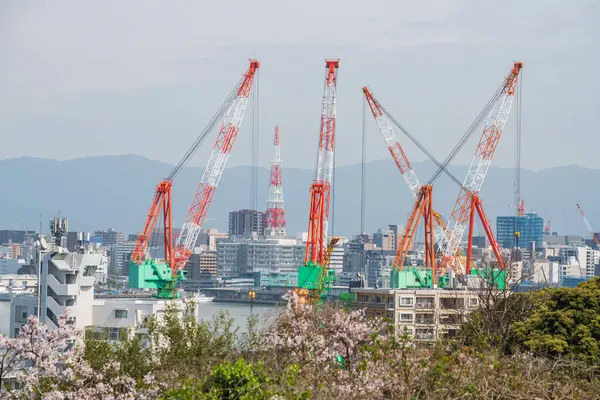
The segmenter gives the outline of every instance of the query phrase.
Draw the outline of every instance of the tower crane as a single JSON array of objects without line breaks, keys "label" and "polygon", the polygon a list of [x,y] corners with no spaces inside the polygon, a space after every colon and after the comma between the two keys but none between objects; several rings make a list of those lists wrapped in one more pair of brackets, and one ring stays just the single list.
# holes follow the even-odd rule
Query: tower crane
[{"label": "tower crane", "polygon": [[[453,266],[455,256],[459,248],[467,223],[471,217],[469,244],[471,239],[474,210],[478,211],[480,218],[484,218],[483,210],[478,195],[492,160],[498,143],[501,137],[510,112],[518,81],[519,74],[523,66],[523,62],[515,62],[509,74],[505,80],[501,91],[489,115],[468,171],[449,219],[445,234],[447,241],[440,246],[444,257],[442,266]],[[488,238],[499,262],[501,262],[498,245],[495,240]],[[491,231],[487,222],[482,221],[489,237]],[[456,271],[461,274],[466,271]]]},{"label": "tower crane", "polygon": [[299,267],[297,292],[302,302],[313,301],[319,298],[335,278],[333,271],[329,271],[324,263],[326,259],[325,249],[327,241],[331,186],[333,178],[333,162],[335,143],[337,73],[339,65],[339,59],[327,59],[326,64],[325,83],[321,114],[321,122],[318,152],[315,177],[310,189],[310,200],[308,234],[305,252],[304,265]]},{"label": "tower crane", "polygon": [[[255,75],[261,64],[256,60],[250,60],[249,68],[218,110],[204,130],[173,170],[170,175],[157,185],[142,233],[138,237],[132,253],[129,275],[129,288],[157,289],[156,297],[168,299],[176,296],[174,289],[179,280],[185,279],[184,267],[191,255],[231,151],[244,116]],[[184,167],[216,124],[222,118],[222,122],[219,133],[181,232],[175,243],[173,242],[172,221],[172,196],[171,191],[174,180]],[[148,257],[147,251],[154,229],[162,214],[164,248],[164,262]]]}]

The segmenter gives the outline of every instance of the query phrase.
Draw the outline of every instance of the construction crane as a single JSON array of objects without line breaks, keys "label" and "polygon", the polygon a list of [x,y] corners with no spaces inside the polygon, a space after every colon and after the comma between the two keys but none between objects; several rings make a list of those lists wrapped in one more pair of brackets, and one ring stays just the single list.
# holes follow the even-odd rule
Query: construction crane
[{"label": "construction crane", "polygon": [[597,247],[600,247],[600,242],[597,236],[594,232],[589,221],[580,205],[577,202],[577,207],[579,210],[583,220],[588,230],[591,234],[594,241]]},{"label": "construction crane", "polygon": [[325,252],[323,260],[321,264],[321,268],[311,270],[316,272],[317,276],[315,278],[316,283],[313,288],[314,289],[308,291],[308,302],[313,304],[319,302],[323,293],[327,290],[327,288],[335,282],[335,271],[330,271],[329,267],[331,259],[331,255],[335,246],[341,238],[337,237],[332,237],[328,246]]},{"label": "construction crane", "polygon": [[544,233],[547,235],[549,235],[551,232],[551,222],[552,221],[548,220],[545,225],[544,229]]},{"label": "construction crane", "polygon": [[[333,176],[333,161],[335,145],[337,71],[339,66],[339,59],[330,59],[326,61],[325,83],[321,114],[321,124],[315,178],[310,189],[310,200],[308,233],[305,252],[304,265],[299,267],[297,293],[300,298],[301,303],[309,302],[319,298],[335,278],[335,274],[328,274],[328,278],[322,278],[328,268],[324,264],[326,255],[325,248],[327,242],[331,187]],[[321,285],[322,279],[326,280],[327,285]]]},{"label": "construction crane", "polygon": [[[386,117],[380,104],[373,94],[367,87],[362,87],[363,93],[378,127],[380,133],[397,167],[414,199],[418,196],[421,186],[421,184],[393,128],[393,126]],[[439,213],[432,211],[433,220],[437,225],[435,232],[435,237],[436,243],[442,243],[444,236],[444,231],[446,227],[446,223]]]},{"label": "construction crane", "polygon": [[[176,297],[175,287],[178,282],[186,277],[184,267],[192,253],[196,242],[237,135],[244,116],[255,75],[261,64],[256,60],[250,60],[250,67],[213,117],[202,133],[188,150],[169,176],[157,185],[142,233],[138,237],[132,255],[129,271],[129,288],[157,289],[156,298],[170,299]],[[219,120],[222,120],[221,128],[181,232],[175,244],[173,241],[172,222],[172,196],[171,191],[174,180],[184,167]],[[162,213],[163,226],[164,260],[151,259],[147,253],[149,243]]]},{"label": "construction crane", "polygon": [[[481,217],[479,210],[483,210],[478,195],[494,155],[498,143],[501,137],[510,112],[518,81],[519,74],[523,66],[523,62],[515,62],[509,74],[505,80],[503,87],[489,114],[478,145],[468,171],[449,219],[445,234],[447,242],[441,244],[441,250],[444,256],[443,267],[448,265],[456,269],[455,256],[460,246],[469,219],[474,216],[474,210],[477,209]],[[498,261],[502,264],[497,243],[492,237],[488,237]],[[457,272],[461,275],[466,272],[458,268]],[[470,261],[468,256],[466,261]]]}]

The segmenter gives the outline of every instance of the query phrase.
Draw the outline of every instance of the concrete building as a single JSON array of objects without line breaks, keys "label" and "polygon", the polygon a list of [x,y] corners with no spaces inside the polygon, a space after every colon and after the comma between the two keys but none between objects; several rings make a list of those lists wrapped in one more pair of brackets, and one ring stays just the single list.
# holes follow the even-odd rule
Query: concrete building
[{"label": "concrete building", "polygon": [[34,293],[37,287],[37,276],[35,275],[24,274],[20,275],[14,274],[2,274],[0,277],[0,293]]},{"label": "concrete building", "polygon": [[298,284],[298,272],[267,273],[269,272],[258,272],[254,274],[254,287],[260,288],[263,287],[271,288],[275,287],[292,288],[296,287]]},{"label": "concrete building", "polygon": [[217,242],[217,275],[222,278],[230,278],[244,276],[250,277],[257,272],[279,273],[297,271],[298,266],[303,264],[304,258],[305,244],[299,243],[294,239],[253,239],[232,238]]},{"label": "concrete building", "polygon": [[264,237],[265,217],[264,212],[255,210],[237,210],[229,213],[229,236],[248,237],[254,233]]},{"label": "concrete building", "polygon": [[[184,311],[184,303],[179,300],[172,301],[168,300],[161,300],[150,298],[136,298],[135,296],[119,295],[109,295],[105,296],[99,296],[93,301],[92,310],[93,317],[92,322],[88,328],[94,332],[104,333],[104,337],[110,341],[120,341],[124,339],[123,334],[130,335],[135,333],[137,328],[144,322],[147,317],[156,316],[158,320],[162,319],[166,306],[170,303],[175,304],[182,316]],[[194,315],[198,315],[198,304],[193,311]]]},{"label": "concrete building", "polygon": [[93,236],[94,242],[98,243],[105,247],[109,248],[110,247],[118,244],[125,241],[125,237],[122,232],[118,232],[111,228],[107,230],[99,230],[94,232]]},{"label": "concrete building", "polygon": [[218,276],[217,275],[217,251],[199,251],[201,252],[192,254],[189,260],[186,264],[185,268],[188,272],[187,280],[200,280]]},{"label": "concrete building", "polygon": [[561,235],[553,234],[549,235],[545,234],[543,236],[543,241],[549,246],[585,246],[585,240],[582,236],[570,235]]},{"label": "concrete building", "polygon": [[404,226],[400,225],[388,225],[389,230],[392,231],[395,237],[394,249],[392,250],[397,251],[398,246],[400,242],[401,242],[404,230]]},{"label": "concrete building", "polygon": [[8,244],[10,243],[21,244],[25,242],[28,235],[34,236],[36,233],[35,231],[27,230],[0,230],[0,244]]},{"label": "concrete building", "polygon": [[14,248],[12,244],[2,244],[4,245],[0,245],[0,259],[12,259],[17,257],[13,257],[13,250]]},{"label": "concrete building", "polygon": [[559,284],[560,280],[560,270],[559,263],[554,261],[544,260],[540,260],[538,261],[534,261],[532,265],[531,277],[530,279],[536,284],[540,284],[555,285]]},{"label": "concrete building", "polygon": [[346,239],[342,238],[336,245],[335,243],[330,259],[329,269],[335,271],[336,275],[341,274],[344,268],[345,252],[345,245]]},{"label": "concrete building", "polygon": [[384,251],[395,251],[397,247],[396,238],[394,231],[390,230],[379,229],[378,232],[373,234],[373,242],[376,246]]},{"label": "concrete building", "polygon": [[19,270],[26,264],[24,259],[16,259],[10,258],[12,259],[0,259],[0,275],[9,274],[17,274]]},{"label": "concrete building", "polygon": [[[136,242],[128,241],[122,241],[109,247],[110,262],[109,271],[109,275],[128,276],[128,267],[131,260],[131,254],[133,251]],[[162,257],[164,250],[162,249],[151,251],[151,255],[154,257]]]},{"label": "concrete building", "polygon": [[203,229],[199,234],[195,246],[198,251],[216,251],[216,245],[219,240],[223,240],[229,238],[229,234],[224,232],[220,232],[216,229]]},{"label": "concrete building", "polygon": [[357,299],[352,303],[352,308],[365,308],[368,316],[372,317],[376,316],[391,319],[394,323],[397,334],[407,334],[419,341],[433,341],[443,336],[452,336],[456,335],[466,315],[479,306],[479,297],[477,292],[465,290],[407,289],[353,289]]},{"label": "concrete building", "polygon": [[40,319],[49,326],[54,328],[58,326],[58,317],[68,309],[72,323],[79,328],[83,328],[92,324],[92,316],[90,311],[93,300],[93,289],[97,267],[103,262],[103,253],[86,252],[68,253],[59,252],[53,254],[42,262],[40,306]]},{"label": "concrete building", "polygon": [[[380,288],[385,287],[386,283],[385,277],[390,275],[387,271],[393,268],[393,264],[395,257],[395,253],[391,250],[385,251],[377,249],[379,250],[369,250],[365,252],[366,260],[366,267],[367,273],[366,277],[367,281],[366,283],[368,287],[375,288],[375,287]],[[389,283],[389,278],[387,282]]]},{"label": "concrete building", "polygon": [[535,213],[529,213],[522,216],[498,216],[496,227],[497,231],[496,238],[502,247],[510,249],[516,246],[515,232],[520,232],[519,243],[519,247],[524,248],[530,248],[534,242],[541,245],[544,233],[544,220]]}]

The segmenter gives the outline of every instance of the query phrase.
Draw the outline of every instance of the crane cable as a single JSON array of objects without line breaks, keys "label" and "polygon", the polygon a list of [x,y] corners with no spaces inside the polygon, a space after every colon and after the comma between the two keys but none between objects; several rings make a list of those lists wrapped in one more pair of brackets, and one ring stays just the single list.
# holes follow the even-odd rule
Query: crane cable
[{"label": "crane cable", "polygon": [[385,115],[415,144],[424,153],[441,169],[443,169],[450,178],[462,188],[462,183],[439,162],[426,148],[395,119],[387,110],[384,106],[379,103],[378,104]]},{"label": "crane cable", "polygon": [[233,100],[236,96],[239,89],[245,78],[242,78],[227,97],[218,110],[213,116],[200,135],[195,141],[172,171],[166,180],[173,181],[185,166],[189,160],[195,153],[217,123],[222,117]]},{"label": "crane cable", "polygon": [[[477,128],[483,121],[491,111],[500,94],[502,93],[505,84],[505,80],[502,83],[484,107],[456,145],[446,158],[442,164],[433,176],[429,179],[428,185],[432,185],[438,178],[442,171],[446,172],[448,175],[447,167],[452,161],[470,138]],[[460,184],[461,188],[464,185]]]}]

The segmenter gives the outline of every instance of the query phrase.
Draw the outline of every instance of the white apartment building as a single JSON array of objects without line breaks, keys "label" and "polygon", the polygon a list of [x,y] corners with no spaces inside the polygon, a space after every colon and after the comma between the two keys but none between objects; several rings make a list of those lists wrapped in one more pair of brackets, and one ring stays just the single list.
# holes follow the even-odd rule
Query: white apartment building
[{"label": "white apartment building", "polygon": [[560,281],[560,267],[559,263],[555,261],[541,260],[533,261],[531,275],[531,279],[535,284],[546,285],[557,285]]},{"label": "white apartment building", "polygon": [[436,340],[445,335],[454,336],[458,331],[466,315],[479,306],[479,297],[477,292],[468,290],[419,289],[355,289],[356,301],[352,303],[352,308],[364,308],[368,316],[377,316],[393,320],[397,334],[407,334],[420,341],[429,341]]},{"label": "white apartment building", "polygon": [[79,328],[83,328],[92,324],[92,315],[90,311],[94,296],[93,289],[97,267],[104,262],[102,253],[93,253],[85,251],[77,253],[55,253],[42,262],[40,304],[40,319],[49,326],[58,327],[58,317],[68,310],[72,323]]},{"label": "white apartment building", "polygon": [[[185,307],[183,301],[179,300],[162,300],[150,298],[137,298],[133,296],[100,296],[94,300],[92,313],[94,318],[89,328],[96,332],[101,332],[105,333],[107,339],[111,341],[119,341],[125,338],[121,337],[125,329],[128,335],[134,334],[139,326],[149,317],[156,316],[158,320],[162,319],[166,307],[169,302],[173,302],[182,314]],[[198,302],[193,312],[197,317],[198,313]]]}]

